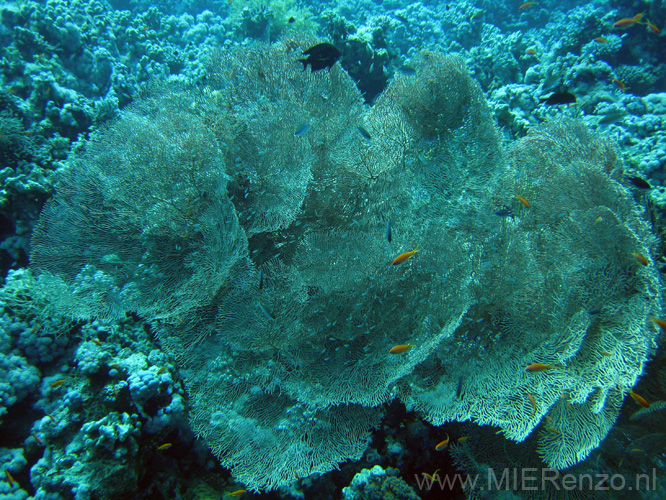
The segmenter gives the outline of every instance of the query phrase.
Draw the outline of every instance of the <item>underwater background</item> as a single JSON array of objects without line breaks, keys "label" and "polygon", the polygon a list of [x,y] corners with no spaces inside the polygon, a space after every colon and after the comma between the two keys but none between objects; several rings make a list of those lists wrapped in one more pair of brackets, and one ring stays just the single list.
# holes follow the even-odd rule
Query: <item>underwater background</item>
[{"label": "underwater background", "polygon": [[178,2],[53,0],[0,2],[0,499],[214,499],[232,497],[288,499],[584,499],[666,499],[666,358],[662,347],[666,330],[663,289],[666,194],[666,5],[661,1],[524,2],[278,1],[239,0]]}]

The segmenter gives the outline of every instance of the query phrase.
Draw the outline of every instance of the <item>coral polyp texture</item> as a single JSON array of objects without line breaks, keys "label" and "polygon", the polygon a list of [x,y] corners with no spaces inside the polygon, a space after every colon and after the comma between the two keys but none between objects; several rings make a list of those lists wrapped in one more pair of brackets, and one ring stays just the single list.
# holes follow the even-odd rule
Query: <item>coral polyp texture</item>
[{"label": "coral polyp texture", "polygon": [[[178,360],[189,390],[192,428],[249,489],[274,488],[363,455],[370,430],[380,422],[381,404],[398,398],[436,424],[469,420],[498,427],[508,439],[523,441],[549,412],[559,432],[539,430],[538,453],[549,466],[562,468],[584,459],[611,429],[626,391],[633,386],[654,346],[657,329],[646,320],[659,312],[661,300],[656,269],[641,265],[631,254],[649,255],[654,239],[629,191],[619,183],[619,164],[611,144],[565,117],[538,127],[505,150],[481,91],[458,58],[424,50],[411,61],[415,71],[397,75],[373,106],[366,105],[350,77],[336,64],[328,71],[305,71],[298,58],[316,39],[287,39],[272,45],[253,43],[213,57],[205,87],[156,87],[97,135],[63,170],[54,199],[47,203],[32,239],[32,267],[42,286],[51,288],[57,306],[78,318],[115,318],[130,310],[151,320],[166,350]],[[545,372],[526,372],[525,366],[538,362],[554,366]],[[419,250],[401,264],[391,265],[398,254]],[[397,345],[412,345],[398,353],[388,353]]]}]

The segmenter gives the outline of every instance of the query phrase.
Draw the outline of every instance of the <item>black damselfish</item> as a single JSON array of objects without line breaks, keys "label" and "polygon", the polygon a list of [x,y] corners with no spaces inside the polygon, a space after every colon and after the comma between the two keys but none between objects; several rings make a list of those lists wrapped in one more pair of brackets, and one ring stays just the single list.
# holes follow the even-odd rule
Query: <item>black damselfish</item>
[{"label": "black damselfish", "polygon": [[540,102],[545,104],[552,105],[570,104],[576,102],[576,96],[569,92],[555,92],[546,98],[544,97],[540,98]]},{"label": "black damselfish", "polygon": [[306,58],[297,60],[303,63],[304,69],[309,65],[311,65],[311,71],[317,71],[326,68],[330,69],[340,57],[342,53],[333,45],[329,43],[320,43],[304,51],[303,54],[309,56]]},{"label": "black damselfish", "polygon": [[640,177],[636,176],[626,176],[627,180],[628,180],[636,187],[640,189],[650,189],[653,187],[647,181]]}]

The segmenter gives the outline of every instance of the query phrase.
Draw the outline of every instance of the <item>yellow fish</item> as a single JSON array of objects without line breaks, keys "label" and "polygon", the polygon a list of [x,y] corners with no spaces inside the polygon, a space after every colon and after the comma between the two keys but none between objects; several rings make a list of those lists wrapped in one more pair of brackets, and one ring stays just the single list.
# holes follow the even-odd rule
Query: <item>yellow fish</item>
[{"label": "yellow fish", "polygon": [[444,449],[448,446],[449,442],[449,436],[446,432],[445,435],[446,435],[446,439],[442,441],[435,446],[435,450],[438,451],[440,451]]},{"label": "yellow fish", "polygon": [[397,345],[393,347],[389,350],[389,353],[394,354],[400,354],[404,353],[408,351],[412,348],[415,347],[411,344],[403,344],[401,345]]},{"label": "yellow fish", "polygon": [[553,365],[549,364],[538,363],[534,363],[529,365],[525,368],[525,371],[532,372],[538,372],[550,370],[555,368]]},{"label": "yellow fish", "polygon": [[417,248],[413,250],[408,252],[405,252],[401,254],[393,260],[392,265],[398,265],[412,257],[414,254],[418,252]]}]

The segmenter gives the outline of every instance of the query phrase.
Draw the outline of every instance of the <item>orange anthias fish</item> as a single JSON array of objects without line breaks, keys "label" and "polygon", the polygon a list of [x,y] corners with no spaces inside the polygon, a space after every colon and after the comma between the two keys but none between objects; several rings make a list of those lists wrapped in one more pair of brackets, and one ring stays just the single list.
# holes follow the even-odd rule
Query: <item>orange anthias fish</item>
[{"label": "orange anthias fish", "polygon": [[438,476],[438,472],[442,469],[437,469],[433,474],[429,474],[425,472],[422,472],[422,475],[426,476],[430,481],[435,481],[437,476]]},{"label": "orange anthias fish", "polygon": [[11,488],[13,488],[15,480],[14,479],[11,474],[8,470],[5,470],[5,472],[6,476]]},{"label": "orange anthias fish", "polygon": [[617,28],[618,27],[625,27],[640,23],[640,17],[639,19],[633,18],[625,18],[620,20],[613,24],[613,27]]},{"label": "orange anthias fish", "polygon": [[392,265],[398,265],[412,257],[414,254],[418,252],[418,248],[408,252],[405,252],[401,254],[393,260]]},{"label": "orange anthias fish", "polygon": [[639,253],[634,253],[636,252],[630,254],[641,264],[645,266],[649,265],[648,264],[648,260],[646,257]]},{"label": "orange anthias fish", "polygon": [[645,22],[645,23],[652,32],[656,34],[660,34],[661,32],[661,30],[653,24],[648,21]]},{"label": "orange anthias fish", "polygon": [[666,333],[666,321],[652,317],[650,317],[650,320],[654,322],[657,326],[659,326],[663,333]]},{"label": "orange anthias fish", "polygon": [[529,365],[525,368],[526,371],[531,372],[538,372],[550,370],[555,368],[553,365],[549,364],[538,363],[534,363]]},{"label": "orange anthias fish", "polygon": [[449,442],[449,436],[446,432],[445,435],[446,435],[446,439],[442,441],[435,446],[435,450],[438,451],[440,451],[444,449],[448,446]]},{"label": "orange anthias fish", "polygon": [[593,40],[599,43],[606,43],[609,41],[603,36],[599,36],[601,37],[594,38]]},{"label": "orange anthias fish", "polygon": [[537,411],[537,407],[536,402],[534,396],[530,393],[527,394],[527,395],[530,402],[532,406],[533,410],[533,415],[536,415]]},{"label": "orange anthias fish", "polygon": [[65,383],[65,381],[64,379],[60,379],[50,384],[49,388],[53,389],[58,387]]},{"label": "orange anthias fish", "polygon": [[525,197],[517,195],[516,197],[526,209],[531,207],[531,205],[527,199]]},{"label": "orange anthias fish", "polygon": [[397,345],[393,347],[389,350],[389,353],[394,354],[400,354],[404,353],[408,351],[412,348],[415,347],[411,344],[403,344],[401,345]]},{"label": "orange anthias fish", "polygon": [[522,3],[524,4],[520,5],[518,9],[520,10],[524,10],[535,4],[537,2],[531,1],[530,2]]},{"label": "orange anthias fish", "polygon": [[172,445],[171,443],[165,443],[163,444],[158,446],[157,449],[157,450],[161,451],[169,449]]},{"label": "orange anthias fish", "polygon": [[228,493],[229,496],[240,496],[246,493],[247,491],[248,490],[240,489],[233,492]]},{"label": "orange anthias fish", "polygon": [[626,88],[626,85],[620,80],[616,78],[611,81],[623,92],[625,92]]},{"label": "orange anthias fish", "polygon": [[537,53],[536,50],[532,49],[527,49],[526,52],[526,54],[531,55],[535,55]]},{"label": "orange anthias fish", "polygon": [[631,390],[630,389],[629,394],[636,403],[645,408],[649,408],[650,407],[650,403],[645,399]]}]

